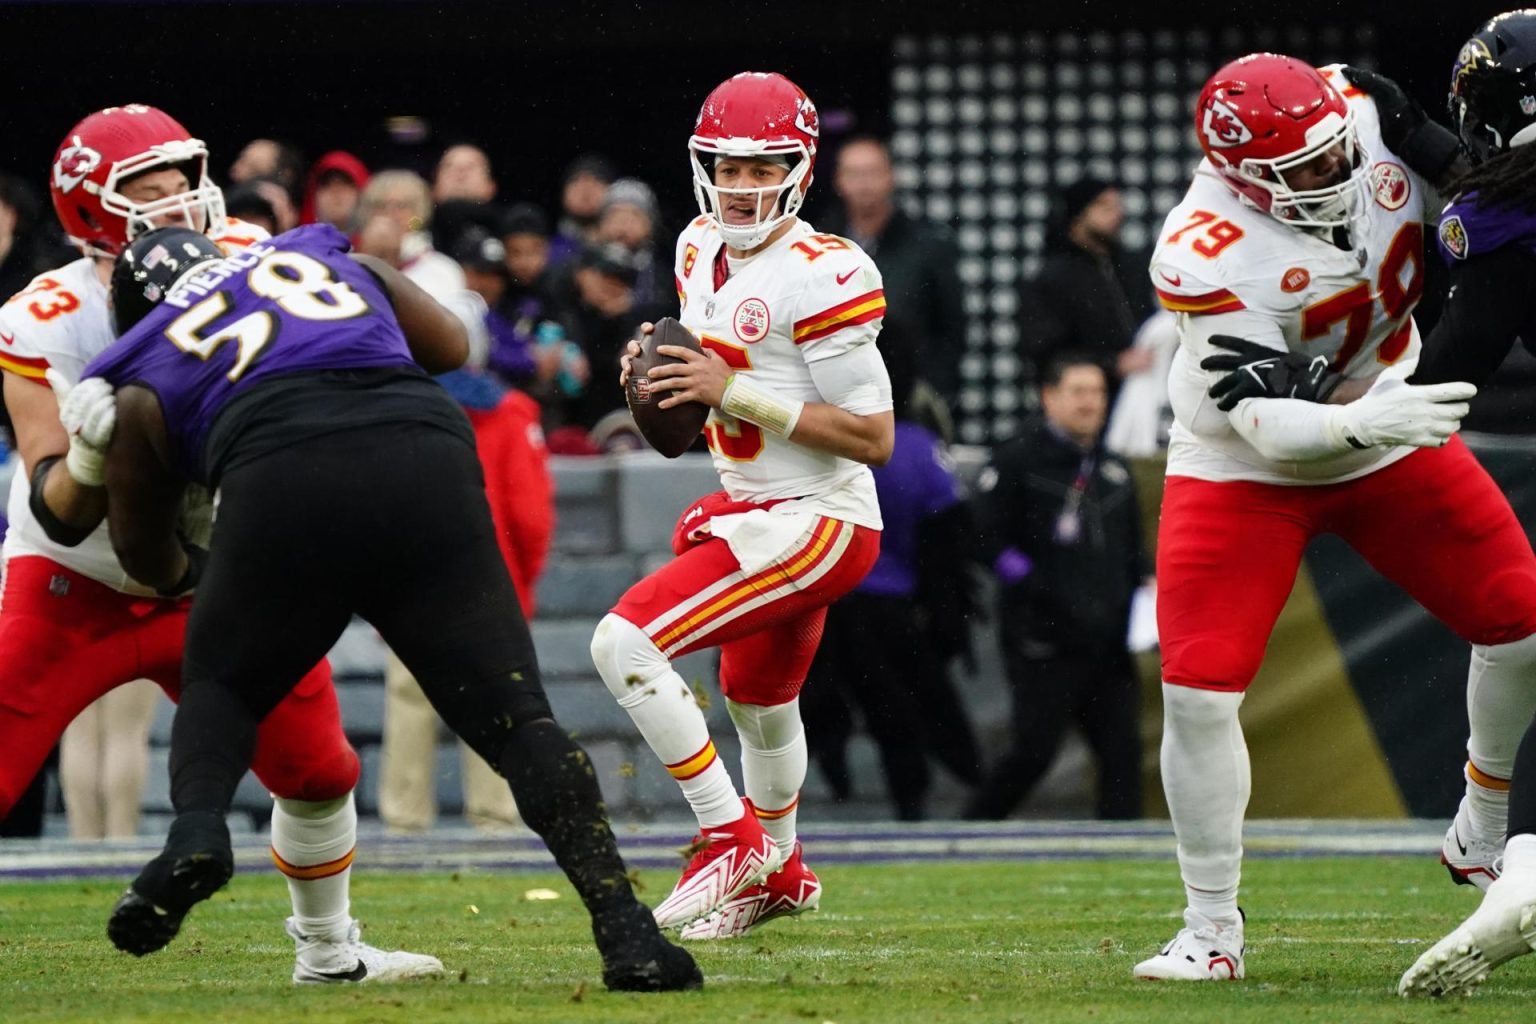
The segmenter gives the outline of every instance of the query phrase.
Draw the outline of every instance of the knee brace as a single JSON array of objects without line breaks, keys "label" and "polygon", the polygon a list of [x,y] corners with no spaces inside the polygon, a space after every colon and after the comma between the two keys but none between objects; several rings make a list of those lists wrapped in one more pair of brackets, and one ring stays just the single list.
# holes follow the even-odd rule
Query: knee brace
[{"label": "knee brace", "polygon": [[622,617],[609,612],[599,623],[594,633],[590,649],[594,664],[608,689],[623,706],[642,688],[671,671],[670,661],[640,628]]}]

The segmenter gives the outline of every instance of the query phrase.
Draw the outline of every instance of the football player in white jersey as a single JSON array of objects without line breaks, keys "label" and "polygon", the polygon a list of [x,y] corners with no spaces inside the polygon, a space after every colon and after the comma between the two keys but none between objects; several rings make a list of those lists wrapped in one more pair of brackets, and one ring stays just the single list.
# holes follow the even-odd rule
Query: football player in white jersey
[{"label": "football player in white jersey", "polygon": [[[1244,974],[1243,914],[1238,908],[1242,823],[1250,788],[1249,762],[1237,713],[1310,538],[1336,533],[1474,647],[1467,700],[1471,724],[1465,798],[1446,842],[1452,876],[1486,886],[1496,874],[1513,757],[1536,700],[1536,557],[1503,495],[1455,434],[1475,388],[1463,383],[1408,385],[1421,343],[1411,315],[1423,284],[1423,222],[1434,220],[1439,204],[1430,187],[1382,144],[1375,105],[1333,68],[1315,69],[1292,58],[1258,53],[1224,66],[1206,84],[1197,103],[1195,127],[1206,155],[1184,200],[1167,218],[1150,269],[1162,305],[1178,314],[1181,345],[1170,374],[1170,395],[1175,414],[1158,548],[1158,616],[1163,655],[1164,732],[1160,762],[1187,899],[1185,926],[1160,952],[1135,966],[1136,977],[1179,980],[1240,979]],[[1245,398],[1226,410],[1206,392],[1222,375],[1200,369],[1216,335],[1232,335],[1276,349],[1321,357],[1347,379],[1376,379],[1362,397],[1345,406],[1269,397]]]},{"label": "football player in white jersey", "polygon": [[[207,176],[208,150],[172,118],[152,106],[134,105],[102,109],[79,122],[62,141],[52,166],[51,193],[61,223],[86,255],[37,279],[0,309],[0,370],[25,469],[13,479],[4,549],[4,594],[0,609],[0,819],[6,815],[66,726],[85,707],[115,687],[139,678],[152,678],[174,698],[179,691],[183,639],[194,578],[161,595],[129,579],[113,552],[103,516],[102,455],[113,428],[114,398],[98,379],[74,388],[86,363],[114,341],[106,286],[116,254],[141,231],[174,224],[205,231],[231,251],[266,236],[259,228],[225,220],[222,194]],[[294,982],[395,980],[443,973],[436,957],[377,949],[362,942],[349,908],[349,879],[356,838],[355,788],[360,764],[343,732],[328,665],[322,661],[262,725],[254,771],[274,795],[271,854],[288,881],[294,912],[285,925],[297,948]]]},{"label": "football player in white jersey", "polygon": [[[796,216],[812,178],[819,131],[816,108],[802,90],[780,74],[742,73],[721,84],[705,100],[689,144],[701,213],[678,239],[675,273],[684,324],[700,341],[705,353],[661,347],[686,361],[652,370],[651,385],[663,408],[695,399],[712,407],[704,432],[724,488],[685,509],[673,535],[674,561],[632,587],[596,628],[591,650],[599,673],[686,796],[701,826],[693,856],[671,895],[654,910],[659,923],[693,940],[737,936],[766,921],[817,907],[822,885],[803,861],[794,822],[808,757],[797,697],[818,644],[827,606],[862,580],[878,554],[881,521],[870,466],[889,460],[895,431],[889,378],[875,342],[885,309],[880,273],[854,242],[817,232]],[[737,792],[711,741],[703,714],[669,659],[706,647],[721,648],[720,685],[741,738],[745,801]],[[637,345],[623,359],[622,387]]]}]

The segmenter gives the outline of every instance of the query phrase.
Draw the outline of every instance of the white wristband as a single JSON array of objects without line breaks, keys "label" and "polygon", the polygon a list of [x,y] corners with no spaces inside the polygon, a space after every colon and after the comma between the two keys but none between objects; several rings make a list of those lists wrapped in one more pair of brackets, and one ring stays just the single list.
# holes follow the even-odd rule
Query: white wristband
[{"label": "white wristband", "polygon": [[764,429],[786,438],[794,431],[805,405],[803,401],[779,396],[740,373],[734,373],[728,379],[721,401],[721,412],[734,417],[747,420]]}]

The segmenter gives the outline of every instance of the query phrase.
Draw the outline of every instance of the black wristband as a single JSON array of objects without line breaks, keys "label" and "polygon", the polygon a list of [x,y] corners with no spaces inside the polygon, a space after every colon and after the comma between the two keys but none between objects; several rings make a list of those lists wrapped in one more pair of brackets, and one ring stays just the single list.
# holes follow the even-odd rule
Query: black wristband
[{"label": "black wristband", "polygon": [[54,464],[63,460],[64,456],[56,455],[39,460],[32,475],[29,508],[48,538],[55,543],[65,547],[75,547],[93,532],[95,527],[80,527],[69,524],[60,519],[47,504],[45,496],[45,485],[49,472]]},{"label": "black wristband", "polygon": [[179,597],[195,589],[200,581],[208,559],[207,549],[183,542],[183,549],[188,561],[187,570],[175,583],[166,588],[157,588],[157,593],[163,597]]}]

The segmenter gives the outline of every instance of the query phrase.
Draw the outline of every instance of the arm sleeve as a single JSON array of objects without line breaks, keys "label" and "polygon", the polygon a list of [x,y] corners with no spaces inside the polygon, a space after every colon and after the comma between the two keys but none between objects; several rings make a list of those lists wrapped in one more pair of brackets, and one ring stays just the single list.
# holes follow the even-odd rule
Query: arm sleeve
[{"label": "arm sleeve", "polygon": [[1536,314],[1536,291],[1530,286],[1536,269],[1536,257],[1519,247],[1505,246],[1450,267],[1450,289],[1439,320],[1424,342],[1419,361],[1409,382],[1420,385],[1464,380],[1481,387],[1504,360],[1517,336]]},{"label": "arm sleeve", "polygon": [[[1334,413],[1333,407],[1292,399],[1252,398],[1240,402],[1227,415],[1234,429],[1264,458],[1280,461],[1311,461],[1332,456],[1348,450],[1327,428]],[[1279,324],[1274,318],[1247,309],[1223,314],[1184,317],[1180,342],[1187,347],[1194,363],[1220,351],[1208,339],[1217,334],[1233,335],[1283,352],[1287,349]],[[1218,372],[1206,372],[1207,383],[1214,383],[1222,374]]]},{"label": "arm sleeve", "polygon": [[824,401],[853,414],[863,416],[889,411],[893,408],[891,381],[883,359],[872,339],[867,343],[843,350],[829,357],[806,363],[810,374]]}]

